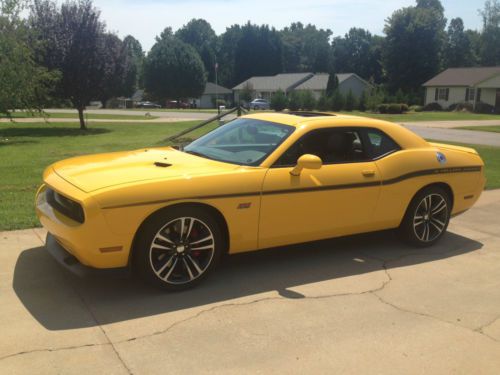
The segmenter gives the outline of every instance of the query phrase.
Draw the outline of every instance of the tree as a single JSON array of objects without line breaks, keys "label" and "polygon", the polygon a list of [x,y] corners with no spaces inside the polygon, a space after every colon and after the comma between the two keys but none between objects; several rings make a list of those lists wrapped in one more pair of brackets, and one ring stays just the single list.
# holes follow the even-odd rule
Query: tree
[{"label": "tree", "polygon": [[443,53],[443,64],[445,68],[454,67],[461,67],[472,66],[474,62],[473,54],[471,46],[471,42],[464,30],[463,22],[461,18],[455,18],[451,20],[447,30],[445,43]]},{"label": "tree", "polygon": [[400,9],[394,12],[386,22],[384,30],[386,37],[383,50],[383,66],[387,76],[389,87],[393,92],[399,88],[409,92],[415,92],[421,90],[421,84],[436,75],[440,69],[440,56],[446,23],[439,0],[419,0],[416,7],[409,7]]},{"label": "tree", "polygon": [[309,24],[305,26],[299,22],[293,23],[289,27],[285,27],[280,33],[283,44],[283,72],[328,72],[332,63],[332,58],[330,44],[331,30],[327,29],[317,29],[316,26]]},{"label": "tree", "polygon": [[239,96],[240,101],[242,101],[247,103],[251,102],[254,96],[255,92],[251,83],[250,82],[246,82]]},{"label": "tree", "polygon": [[94,7],[90,0],[67,1],[58,7],[56,3],[50,0],[35,0],[30,17],[30,22],[36,33],[37,40],[44,45],[38,57],[41,63],[51,71],[61,71],[61,79],[56,92],[60,98],[69,99],[78,111],[81,129],[86,129],[83,113],[86,105],[92,100],[101,96],[103,78],[106,74],[106,63],[102,56],[103,37],[105,30],[105,26],[100,20],[100,13]]},{"label": "tree", "polygon": [[9,115],[11,110],[20,109],[31,110],[40,109],[50,93],[50,87],[54,84],[57,77],[53,74],[48,73],[46,69],[36,64],[32,47],[30,43],[30,31],[25,21],[20,16],[23,7],[21,2],[0,0],[0,112]]},{"label": "tree", "polygon": [[366,90],[363,90],[361,94],[359,99],[358,106],[359,111],[363,112],[366,111],[367,106],[366,101],[367,103],[367,99]]},{"label": "tree", "polygon": [[271,97],[270,108],[276,111],[280,111],[284,110],[287,106],[288,102],[287,98],[283,90],[280,89]]},{"label": "tree", "polygon": [[103,65],[103,75],[100,84],[101,89],[99,93],[99,98],[104,106],[110,98],[120,96],[131,96],[135,90],[136,84],[137,69],[132,56],[130,56],[122,41],[116,35],[107,33],[101,36],[100,51],[100,55]]},{"label": "tree", "polygon": [[241,37],[235,46],[234,73],[234,78],[236,82],[242,82],[253,76],[261,76],[274,75],[282,71],[282,42],[279,33],[273,28],[269,28],[267,25],[259,26],[248,23],[241,28]]},{"label": "tree", "polygon": [[366,30],[359,28],[351,28],[347,34],[343,37],[338,37],[334,39],[332,44],[335,69],[338,72],[353,72],[366,79],[371,79],[376,82],[380,82],[382,78],[382,70],[380,58],[380,37],[374,36]]},{"label": "tree", "polygon": [[203,19],[193,19],[175,33],[175,36],[185,43],[190,45],[197,51],[201,58],[208,76],[208,81],[214,82],[215,78],[216,49],[217,45],[217,36],[209,23]]},{"label": "tree", "polygon": [[500,65],[500,2],[497,0],[488,0],[485,2],[484,9],[480,11],[480,13],[483,19],[483,29],[481,34],[480,49],[480,61],[482,65],[489,66]]},{"label": "tree", "polygon": [[144,62],[145,56],[140,42],[131,35],[127,35],[123,41],[123,47],[125,51],[127,58],[131,61],[135,68],[131,69],[129,73],[135,71],[135,75],[127,75],[126,80],[127,80],[126,87],[129,87],[133,85],[134,89],[142,88],[144,84],[143,69]]},{"label": "tree", "polygon": [[157,100],[174,99],[179,100],[183,98],[198,97],[203,93],[206,83],[205,71],[202,61],[195,49],[174,37],[168,31],[164,31],[153,46],[146,58],[144,68],[145,90]]},{"label": "tree", "polygon": [[327,83],[326,91],[326,95],[329,96],[331,96],[334,92],[334,91],[338,89],[339,83],[338,77],[337,76],[335,72],[331,71],[330,71]]}]

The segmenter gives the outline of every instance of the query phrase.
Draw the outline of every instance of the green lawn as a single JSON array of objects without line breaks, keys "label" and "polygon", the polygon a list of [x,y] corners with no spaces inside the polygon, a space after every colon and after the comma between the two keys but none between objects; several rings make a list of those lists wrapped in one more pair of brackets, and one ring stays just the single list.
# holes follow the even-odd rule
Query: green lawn
[{"label": "green lawn", "polygon": [[[166,123],[100,123],[90,123],[88,132],[80,131],[77,123],[0,123],[0,206],[0,230],[8,230],[32,227],[38,225],[33,208],[33,199],[37,188],[41,183],[42,172],[47,166],[56,161],[78,155],[111,151],[135,149],[145,147],[161,145],[160,141],[169,136],[198,122]],[[195,136],[207,131],[203,128],[194,133]]]},{"label": "green lawn", "polygon": [[388,121],[397,122],[409,122],[432,121],[450,121],[473,120],[500,120],[500,115],[490,114],[480,114],[464,112],[409,112],[405,114],[381,114],[377,113],[353,111],[354,112],[341,112],[344,114],[375,118]]},{"label": "green lawn", "polygon": [[[28,118],[37,118],[46,117],[47,119],[56,118],[78,118],[78,114],[73,112],[64,113],[54,112],[45,112],[41,113],[37,112],[29,113],[31,112],[12,112],[11,117],[15,119]],[[90,120],[94,119],[109,120],[149,120],[159,118],[155,116],[150,116],[138,115],[131,113],[130,115],[112,114],[106,114],[84,113],[85,118]],[[0,114],[0,118],[6,118],[7,116]]]},{"label": "green lawn", "polygon": [[454,129],[458,129],[469,130],[480,131],[491,132],[500,133],[500,126],[469,126],[467,127],[458,127]]},{"label": "green lawn", "polygon": [[[77,123],[45,123],[0,123],[0,202],[0,230],[9,230],[33,227],[38,225],[34,212],[34,195],[41,182],[42,172],[47,166],[56,161],[77,155],[123,150],[162,145],[161,140],[181,130],[194,125],[198,122],[166,123],[111,123],[107,122],[91,123],[87,132],[79,131]],[[487,188],[500,188],[500,148],[472,145],[468,145],[478,150],[486,163],[486,172],[488,180]],[[212,125],[195,132],[191,137],[195,137],[207,131],[216,125]]]}]

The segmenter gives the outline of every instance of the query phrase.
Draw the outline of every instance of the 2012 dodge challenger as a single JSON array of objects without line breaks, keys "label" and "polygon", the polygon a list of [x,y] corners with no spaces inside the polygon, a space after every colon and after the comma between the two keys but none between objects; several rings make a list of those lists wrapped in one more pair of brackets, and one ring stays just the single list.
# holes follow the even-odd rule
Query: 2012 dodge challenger
[{"label": "2012 dodge challenger", "polygon": [[76,157],[55,163],[46,169],[36,199],[37,216],[48,232],[47,249],[67,266],[100,269],[134,267],[149,281],[165,289],[176,290],[192,286],[204,279],[214,268],[222,253],[237,253],[359,233],[395,228],[408,241],[417,246],[429,246],[439,240],[446,231],[450,218],[469,209],[479,197],[485,185],[484,164],[475,150],[446,144],[430,143],[400,125],[372,119],[343,115],[304,112],[254,114],[237,118],[199,138],[181,150],[170,147],[162,147]]}]

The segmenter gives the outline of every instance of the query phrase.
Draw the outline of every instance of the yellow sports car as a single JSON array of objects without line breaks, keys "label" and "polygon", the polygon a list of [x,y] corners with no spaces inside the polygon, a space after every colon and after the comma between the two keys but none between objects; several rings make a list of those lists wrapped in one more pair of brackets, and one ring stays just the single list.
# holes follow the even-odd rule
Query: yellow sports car
[{"label": "yellow sports car", "polygon": [[430,143],[403,127],[392,123],[360,117],[322,113],[258,113],[238,118],[208,133],[181,150],[165,147],[77,157],[55,163],[46,169],[36,200],[37,215],[48,232],[47,249],[68,268],[79,269],[135,268],[150,282],[167,289],[182,289],[198,283],[212,271],[223,253],[237,253],[365,232],[396,228],[406,240],[417,246],[428,246],[439,240],[447,228],[450,218],[469,209],[479,197],[485,185],[483,162],[475,150],[451,145]]}]

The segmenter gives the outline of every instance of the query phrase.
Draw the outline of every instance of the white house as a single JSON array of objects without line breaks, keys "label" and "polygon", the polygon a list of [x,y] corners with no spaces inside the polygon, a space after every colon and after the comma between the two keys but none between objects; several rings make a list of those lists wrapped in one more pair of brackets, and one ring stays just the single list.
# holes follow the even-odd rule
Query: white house
[{"label": "white house", "polygon": [[[253,91],[253,96],[259,98],[270,99],[275,92],[281,90],[288,94],[292,91],[299,91],[304,90],[312,91],[317,100],[326,90],[329,76],[327,73],[285,73],[272,76],[261,76],[253,77],[241,83],[233,88],[236,103],[238,102],[241,91],[248,87]],[[363,91],[372,88],[370,84],[354,73],[342,73],[337,75],[339,83],[339,91],[345,96],[350,90],[357,99]]]},{"label": "white house", "polygon": [[464,103],[470,103],[475,108],[479,102],[485,103],[495,107],[496,112],[500,112],[500,67],[471,67],[469,68],[449,68],[423,84],[425,88],[425,104],[437,102],[445,109],[453,104]]},{"label": "white house", "polygon": [[[372,88],[372,85],[354,73],[340,73],[336,74],[339,84],[338,89],[341,94],[345,96],[350,91],[357,100],[362,94],[364,92]],[[327,85],[329,77],[329,74],[325,73],[319,73],[297,86],[294,90],[298,91],[303,90],[307,90],[312,91],[316,99],[326,92]]]},{"label": "white house", "polygon": [[228,106],[232,101],[232,91],[224,87],[211,82],[207,82],[203,93],[201,97],[194,100],[197,108],[207,109],[210,108],[216,108],[216,98],[224,100]]}]

